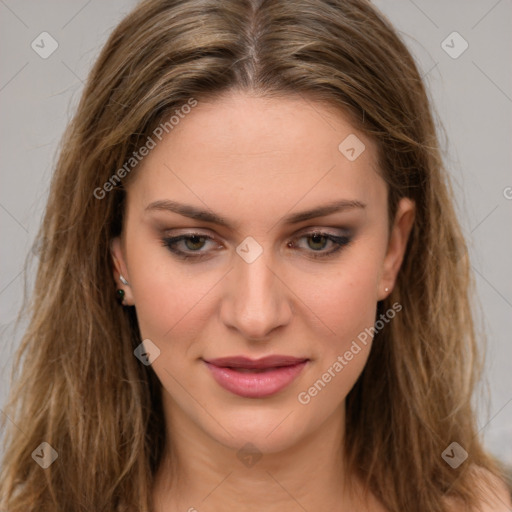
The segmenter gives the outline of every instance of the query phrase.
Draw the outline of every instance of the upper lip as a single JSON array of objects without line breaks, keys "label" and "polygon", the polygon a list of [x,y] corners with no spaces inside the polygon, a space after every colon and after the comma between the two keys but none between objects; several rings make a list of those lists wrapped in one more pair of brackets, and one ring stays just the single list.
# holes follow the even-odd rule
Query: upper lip
[{"label": "upper lip", "polygon": [[226,367],[250,369],[260,369],[295,365],[307,361],[307,358],[299,358],[291,356],[279,355],[273,355],[257,359],[253,359],[242,356],[225,357],[206,360],[204,361],[219,367]]}]

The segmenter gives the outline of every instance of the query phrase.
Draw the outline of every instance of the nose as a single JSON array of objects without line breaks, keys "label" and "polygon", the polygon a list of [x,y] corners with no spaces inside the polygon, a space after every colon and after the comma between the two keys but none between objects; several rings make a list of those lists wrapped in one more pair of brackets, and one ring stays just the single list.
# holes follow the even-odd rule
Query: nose
[{"label": "nose", "polygon": [[288,324],[292,316],[292,307],[290,303],[290,291],[278,270],[273,269],[271,258],[267,256],[268,251],[264,250],[258,258],[250,263],[237,255],[235,256],[234,269],[228,275],[227,288],[222,302],[221,313],[222,320],[229,328],[237,330],[242,337],[250,341],[267,341],[273,331]]}]

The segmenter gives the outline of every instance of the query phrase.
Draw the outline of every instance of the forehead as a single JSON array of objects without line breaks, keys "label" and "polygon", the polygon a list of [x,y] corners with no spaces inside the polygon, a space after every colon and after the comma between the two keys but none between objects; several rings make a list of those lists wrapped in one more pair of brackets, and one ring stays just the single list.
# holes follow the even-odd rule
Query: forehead
[{"label": "forehead", "polygon": [[226,207],[244,206],[256,213],[254,209],[258,204],[280,215],[297,204],[297,209],[304,209],[325,202],[342,199],[376,202],[386,191],[384,182],[378,173],[376,161],[376,147],[370,139],[355,129],[344,114],[325,104],[300,96],[281,98],[263,98],[235,92],[225,95],[213,101],[201,102],[181,118],[143,160],[137,172],[137,177],[130,185],[140,200],[147,203],[161,199],[173,199],[204,206],[226,213]]}]

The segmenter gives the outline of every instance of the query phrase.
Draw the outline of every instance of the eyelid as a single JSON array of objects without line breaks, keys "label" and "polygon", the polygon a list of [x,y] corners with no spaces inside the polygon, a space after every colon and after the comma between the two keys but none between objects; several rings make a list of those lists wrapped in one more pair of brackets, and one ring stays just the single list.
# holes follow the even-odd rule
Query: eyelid
[{"label": "eyelid", "polygon": [[309,226],[299,231],[297,235],[294,235],[294,237],[307,235],[311,235],[317,233],[326,235],[341,236],[351,236],[353,230],[346,227],[333,227],[323,226]]},{"label": "eyelid", "polygon": [[[346,227],[337,226],[308,226],[300,230],[295,234],[288,237],[291,240],[307,235],[312,235],[316,233],[325,235],[340,236],[345,236],[349,237],[352,236],[353,230]],[[219,241],[219,237],[217,235],[210,232],[200,232],[201,228],[182,228],[182,232],[175,233],[176,230],[164,230],[165,235],[162,237],[168,239],[173,238],[198,236],[207,238],[213,240]],[[334,229],[334,232],[329,231]]]}]

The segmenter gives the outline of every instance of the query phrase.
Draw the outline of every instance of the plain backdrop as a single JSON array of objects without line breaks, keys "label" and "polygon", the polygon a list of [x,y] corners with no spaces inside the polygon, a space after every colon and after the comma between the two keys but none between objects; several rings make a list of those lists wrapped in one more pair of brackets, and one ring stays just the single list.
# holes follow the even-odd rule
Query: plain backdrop
[{"label": "plain backdrop", "polygon": [[[393,23],[414,56],[426,82],[439,125],[446,130],[447,140],[440,131],[446,165],[452,178],[457,199],[457,207],[470,248],[470,256],[482,308],[476,321],[485,325],[489,342],[486,368],[490,397],[479,411],[479,426],[489,450],[512,465],[512,289],[510,264],[512,260],[512,177],[511,170],[512,98],[511,70],[512,26],[512,0],[379,0],[374,2]],[[0,0],[0,126],[1,183],[0,196],[0,347],[0,409],[7,396],[14,351],[19,344],[23,327],[14,331],[14,322],[22,300],[24,276],[30,287],[33,271],[24,272],[24,263],[41,220],[59,142],[75,109],[89,70],[112,29],[135,4],[135,0],[50,0],[44,1]],[[41,58],[40,53],[51,50],[51,44],[59,46],[49,57]],[[39,54],[31,45],[39,43]]]}]

